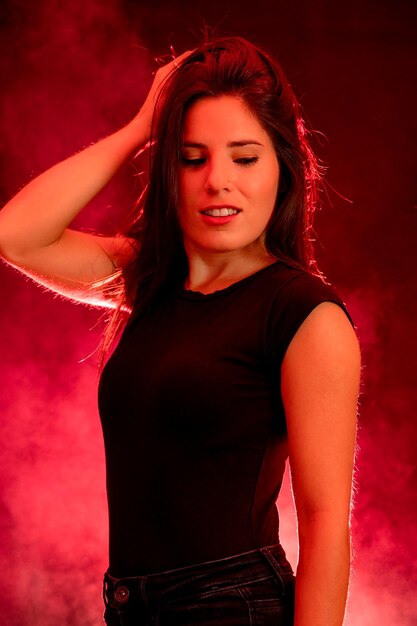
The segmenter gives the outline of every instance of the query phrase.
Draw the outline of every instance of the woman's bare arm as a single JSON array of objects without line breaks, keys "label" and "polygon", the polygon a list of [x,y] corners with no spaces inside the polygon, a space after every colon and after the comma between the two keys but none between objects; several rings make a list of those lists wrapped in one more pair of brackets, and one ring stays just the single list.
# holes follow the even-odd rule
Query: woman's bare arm
[{"label": "woman's bare arm", "polygon": [[0,254],[8,262],[38,282],[60,293],[77,299],[84,286],[111,275],[116,267],[123,267],[133,252],[132,246],[121,237],[104,237],[70,230],[68,226],[85,205],[107,184],[125,161],[142,145],[148,140],[146,124],[139,115],[129,124],[115,133],[52,167],[25,186],[0,212]]},{"label": "woman's bare arm", "polygon": [[[123,128],[52,167],[34,179],[6,204],[0,213],[0,255],[9,263],[41,284],[59,293],[81,301],[90,301],[88,288],[91,283],[108,277],[118,268],[123,268],[135,254],[133,242],[121,237],[102,237],[73,230],[68,227],[78,213],[104,188],[123,164],[137,151],[148,142],[155,99],[162,81],[188,52],[159,69],[145,103],[136,117]],[[93,299],[93,304],[98,304],[96,292]],[[103,304],[108,306],[109,302],[103,298]]]},{"label": "woman's bare arm", "polygon": [[339,626],[343,625],[350,570],[350,512],[356,429],[357,400],[360,376],[360,354],[357,338],[344,312],[336,304],[325,302],[314,309],[297,332],[286,353],[282,367],[282,393],[287,420],[291,477],[297,512],[299,540],[299,561],[297,570],[295,626]]}]

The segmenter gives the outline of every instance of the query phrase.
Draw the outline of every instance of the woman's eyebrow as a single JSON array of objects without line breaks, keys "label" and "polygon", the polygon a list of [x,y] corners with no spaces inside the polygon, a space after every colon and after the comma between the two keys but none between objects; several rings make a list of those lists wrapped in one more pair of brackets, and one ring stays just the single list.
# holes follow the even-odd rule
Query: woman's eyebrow
[{"label": "woman's eyebrow", "polygon": [[[263,144],[258,141],[251,139],[244,139],[242,140],[229,142],[226,147],[240,147],[250,145],[256,145],[263,146]],[[189,142],[187,141],[183,143],[183,147],[188,148],[201,148],[206,149],[207,145],[197,142]]]}]

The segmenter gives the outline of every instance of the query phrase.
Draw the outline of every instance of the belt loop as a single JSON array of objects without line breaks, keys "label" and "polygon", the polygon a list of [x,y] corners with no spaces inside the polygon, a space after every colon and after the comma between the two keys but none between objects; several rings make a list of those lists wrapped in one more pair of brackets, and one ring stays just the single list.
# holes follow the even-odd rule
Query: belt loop
[{"label": "belt loop", "polygon": [[108,589],[108,585],[107,570],[104,574],[102,592],[104,604],[107,608],[108,604],[108,599],[107,595]]},{"label": "belt loop", "polygon": [[260,551],[265,557],[276,575],[281,586],[282,595],[285,596],[286,594],[285,575],[279,563],[275,557],[272,552],[272,546],[264,546],[259,549]]}]

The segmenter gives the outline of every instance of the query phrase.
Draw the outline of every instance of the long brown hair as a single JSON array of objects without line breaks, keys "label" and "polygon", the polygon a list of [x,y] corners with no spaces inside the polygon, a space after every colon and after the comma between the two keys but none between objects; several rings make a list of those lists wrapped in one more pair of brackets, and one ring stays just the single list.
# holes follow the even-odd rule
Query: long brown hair
[{"label": "long brown hair", "polygon": [[194,50],[167,78],[160,91],[154,114],[151,137],[149,182],[138,203],[136,216],[124,234],[138,241],[137,255],[131,265],[124,270],[119,304],[106,330],[103,345],[105,352],[126,317],[126,310],[131,312],[131,320],[164,299],[179,285],[184,282],[188,272],[188,263],[179,222],[179,169],[181,164],[182,138],[185,116],[190,106],[200,98],[233,95],[242,100],[256,116],[271,138],[280,163],[280,182],[275,208],[266,229],[265,246],[270,254],[292,265],[317,274],[311,239],[312,217],[317,201],[317,183],[320,177],[317,161],[311,148],[298,102],[279,64],[267,53],[241,37],[223,37],[206,42]]}]

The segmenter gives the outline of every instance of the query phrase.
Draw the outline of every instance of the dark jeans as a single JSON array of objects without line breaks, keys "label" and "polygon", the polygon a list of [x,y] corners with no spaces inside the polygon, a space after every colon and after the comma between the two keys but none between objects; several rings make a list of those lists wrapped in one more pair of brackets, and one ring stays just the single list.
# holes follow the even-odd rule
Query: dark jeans
[{"label": "dark jeans", "polygon": [[116,579],[105,573],[103,592],[106,609],[104,617],[106,624],[110,626],[241,626],[249,625],[266,626],[292,626],[294,618],[294,602],[295,576],[279,543],[217,560],[148,575]]}]

